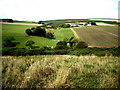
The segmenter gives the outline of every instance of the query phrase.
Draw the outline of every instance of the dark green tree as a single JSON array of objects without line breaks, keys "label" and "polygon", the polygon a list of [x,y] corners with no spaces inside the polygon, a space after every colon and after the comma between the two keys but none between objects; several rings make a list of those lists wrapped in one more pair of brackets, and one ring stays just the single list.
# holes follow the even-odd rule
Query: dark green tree
[{"label": "dark green tree", "polygon": [[28,40],[26,43],[26,46],[28,46],[30,50],[31,49],[33,48],[33,44],[34,44],[36,43],[32,40]]},{"label": "dark green tree", "polygon": [[45,36],[46,34],[46,30],[45,29],[40,27],[41,26],[37,26],[35,29],[34,31],[33,29],[33,35],[38,36]]},{"label": "dark green tree", "polygon": [[86,42],[82,41],[81,41],[77,43],[76,48],[87,48],[88,46],[88,44]]},{"label": "dark green tree", "polygon": [[4,40],[3,45],[5,47],[14,47],[18,44],[20,43],[18,42],[14,42],[15,40],[15,38],[11,36],[10,37],[6,37]]}]

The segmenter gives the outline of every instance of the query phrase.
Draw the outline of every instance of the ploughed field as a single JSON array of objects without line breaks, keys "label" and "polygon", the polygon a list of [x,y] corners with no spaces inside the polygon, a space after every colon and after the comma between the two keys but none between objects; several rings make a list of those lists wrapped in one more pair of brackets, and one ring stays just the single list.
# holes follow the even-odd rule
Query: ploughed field
[{"label": "ploughed field", "polygon": [[87,42],[89,46],[100,47],[112,47],[116,46],[114,47],[118,46],[118,27],[116,26],[89,26],[87,27],[73,28],[74,30],[77,34],[79,38],[83,41]]}]

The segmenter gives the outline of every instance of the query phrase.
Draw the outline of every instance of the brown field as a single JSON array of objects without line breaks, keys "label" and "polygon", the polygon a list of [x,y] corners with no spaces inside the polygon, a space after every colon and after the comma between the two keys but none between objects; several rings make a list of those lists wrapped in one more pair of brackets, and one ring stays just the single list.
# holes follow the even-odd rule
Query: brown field
[{"label": "brown field", "polygon": [[116,26],[91,26],[89,27],[85,27],[77,28],[73,28],[78,35],[81,40],[87,42],[89,46],[100,47],[109,47],[118,46],[118,27]]}]

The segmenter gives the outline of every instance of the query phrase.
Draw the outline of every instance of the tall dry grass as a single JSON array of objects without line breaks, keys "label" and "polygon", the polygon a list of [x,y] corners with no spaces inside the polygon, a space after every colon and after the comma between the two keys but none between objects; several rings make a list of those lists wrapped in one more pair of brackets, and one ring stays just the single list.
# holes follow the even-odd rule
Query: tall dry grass
[{"label": "tall dry grass", "polygon": [[117,88],[118,86],[118,67],[119,69],[118,61],[118,57],[108,56],[100,57],[94,56],[96,55],[86,56],[82,56],[76,57],[78,56],[62,55],[44,55],[40,56],[27,56],[23,57],[21,56],[17,57],[11,56],[3,56],[2,59],[3,60],[2,63],[3,68],[2,71],[3,83],[2,81],[3,88],[11,87],[18,88],[31,88],[35,87],[40,88],[84,88]]}]

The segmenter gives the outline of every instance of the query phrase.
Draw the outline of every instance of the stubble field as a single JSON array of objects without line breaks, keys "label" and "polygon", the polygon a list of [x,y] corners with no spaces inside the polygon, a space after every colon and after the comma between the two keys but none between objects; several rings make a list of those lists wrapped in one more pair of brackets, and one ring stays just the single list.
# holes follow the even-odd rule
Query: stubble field
[{"label": "stubble field", "polygon": [[114,47],[118,46],[118,38],[119,40],[118,33],[118,27],[116,26],[89,26],[87,27],[73,28],[78,35],[80,39],[88,43],[89,46],[100,47],[113,47],[116,46]]}]

